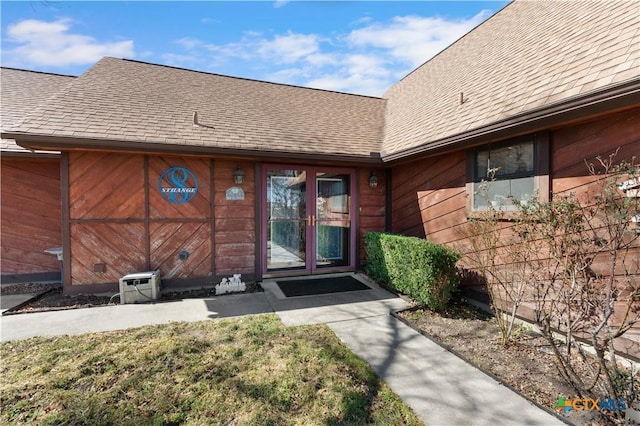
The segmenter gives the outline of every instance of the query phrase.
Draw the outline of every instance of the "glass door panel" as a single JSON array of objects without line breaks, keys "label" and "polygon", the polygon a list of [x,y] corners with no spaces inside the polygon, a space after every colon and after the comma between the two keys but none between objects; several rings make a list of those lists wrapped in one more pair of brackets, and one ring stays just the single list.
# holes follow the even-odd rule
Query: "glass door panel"
[{"label": "glass door panel", "polygon": [[265,198],[262,207],[262,215],[264,227],[262,235],[263,269],[268,274],[285,274],[291,271],[311,273],[332,268],[343,270],[354,266],[355,260],[353,247],[355,236],[353,225],[352,196],[354,182],[353,171],[346,169],[327,169],[312,167],[289,168],[283,165],[265,165],[262,175]]},{"label": "glass door panel", "polygon": [[307,208],[306,174],[303,170],[268,169],[266,174],[267,232],[267,270],[298,269],[307,267],[307,242],[308,236],[307,223],[308,219]]},{"label": "glass door panel", "polygon": [[344,174],[316,172],[316,183],[315,204],[316,208],[315,233],[315,243],[316,268],[322,268],[349,265],[350,257],[351,216],[350,212],[351,194],[350,175]]}]

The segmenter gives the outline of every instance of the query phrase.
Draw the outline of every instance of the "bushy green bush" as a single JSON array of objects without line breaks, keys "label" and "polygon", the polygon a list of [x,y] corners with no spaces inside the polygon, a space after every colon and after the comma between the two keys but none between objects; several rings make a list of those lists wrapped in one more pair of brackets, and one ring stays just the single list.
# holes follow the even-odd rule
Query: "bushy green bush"
[{"label": "bushy green bush", "polygon": [[374,232],[369,232],[365,236],[367,259],[365,271],[372,279],[408,296],[434,310],[440,310],[447,306],[453,290],[457,287],[459,279],[455,265],[460,256],[457,252],[445,246],[414,237]]}]

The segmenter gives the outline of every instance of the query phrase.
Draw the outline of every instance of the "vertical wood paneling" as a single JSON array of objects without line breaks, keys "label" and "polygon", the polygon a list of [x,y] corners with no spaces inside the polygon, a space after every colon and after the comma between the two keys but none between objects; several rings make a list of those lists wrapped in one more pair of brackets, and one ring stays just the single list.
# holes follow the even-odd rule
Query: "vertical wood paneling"
[{"label": "vertical wood paneling", "polygon": [[0,166],[1,198],[0,257],[2,274],[21,274],[60,271],[60,265],[55,256],[44,253],[45,249],[61,246],[60,164],[59,160],[43,160],[8,158],[2,158]]}]

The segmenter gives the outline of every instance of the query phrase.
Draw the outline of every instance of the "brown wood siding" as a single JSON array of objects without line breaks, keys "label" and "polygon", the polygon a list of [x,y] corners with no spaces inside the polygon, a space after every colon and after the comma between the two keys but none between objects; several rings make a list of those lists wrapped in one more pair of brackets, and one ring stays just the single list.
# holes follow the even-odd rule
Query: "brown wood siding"
[{"label": "brown wood siding", "polygon": [[[207,219],[211,217],[210,198],[211,190],[209,177],[210,173],[210,161],[205,159],[191,158],[167,157],[149,157],[149,197],[150,219]],[[183,167],[188,169],[198,177],[198,192],[196,197],[187,203],[179,204],[172,203],[163,198],[158,188],[158,181],[163,172],[171,167]]]},{"label": "brown wood siding", "polygon": [[[623,161],[630,161],[633,156],[637,165],[640,157],[640,108],[628,111],[590,122],[557,130],[552,133],[552,192],[559,195],[577,194],[582,196],[593,193],[599,187],[595,177],[589,175],[585,161],[597,165],[596,157],[600,156],[604,159],[617,152],[614,158],[614,165]],[[631,272],[638,274],[638,266],[640,262],[640,241],[636,241],[633,248],[622,254],[625,258],[625,264],[636,269]],[[602,253],[595,258],[592,269],[596,274],[610,275],[608,254]],[[620,276],[631,271],[621,264],[616,267],[615,275]]]},{"label": "brown wood siding", "polygon": [[365,264],[366,258],[364,237],[367,232],[381,232],[385,230],[385,208],[386,180],[386,175],[384,170],[375,170],[378,180],[378,184],[376,188],[371,188],[369,184],[369,180],[372,170],[367,169],[363,169],[359,171],[358,181],[359,205],[356,214],[359,214],[359,223],[358,242],[357,246],[359,249],[358,258],[360,266]]},{"label": "brown wood siding", "polygon": [[142,156],[87,152],[70,154],[69,167],[69,185],[70,219],[121,219],[144,218],[144,165]]},{"label": "brown wood siding", "polygon": [[[176,279],[207,276],[211,274],[211,231],[209,223],[185,222],[181,223],[150,223],[150,230],[151,270],[160,269],[162,278]],[[187,258],[183,260],[179,259],[182,251],[186,252]]]},{"label": "brown wood siding", "polygon": [[42,160],[11,158],[2,158],[0,166],[1,218],[0,240],[1,252],[1,274],[23,274],[60,271],[60,265],[55,256],[44,252],[44,249],[62,246],[61,233],[60,168],[60,160]]},{"label": "brown wood siding", "polygon": [[616,164],[623,160],[629,161],[631,157],[636,156],[636,165],[640,160],[640,109],[634,109],[629,111],[581,125],[573,126],[554,131],[552,135],[552,151],[551,155],[552,163],[552,192],[559,193],[584,192],[581,186],[586,185],[594,180],[587,172],[585,161],[594,162],[596,156],[607,157],[618,150],[615,160]]},{"label": "brown wood siding", "polygon": [[[393,232],[408,235],[423,237],[436,242],[457,246],[464,251],[466,244],[462,235],[467,221],[465,207],[467,196],[465,186],[466,155],[463,150],[404,165],[393,169],[392,214]],[[605,158],[618,149],[616,163],[640,155],[640,121],[636,120],[640,113],[639,108],[592,121],[553,130],[551,134],[551,191],[556,194],[585,193],[595,179],[589,175],[585,160],[593,162],[598,155]]]},{"label": "brown wood siding", "polygon": [[[253,163],[227,160],[214,160],[214,176],[215,236],[215,249],[214,253],[216,274],[220,275],[243,274],[255,274],[255,260],[256,252],[255,241],[256,237],[255,184],[255,168]],[[244,200],[226,200],[226,190],[235,186],[240,187],[244,192],[245,196]],[[245,174],[244,182],[240,185],[234,184],[233,175],[238,166],[244,170]]]},{"label": "brown wood siding", "polygon": [[424,238],[437,242],[448,243],[458,240],[456,228],[466,221],[465,211],[466,201],[465,183],[466,167],[466,153],[460,152],[438,156],[423,162],[417,162],[393,169],[392,232]]},{"label": "brown wood siding", "polygon": [[[121,276],[139,271],[160,269],[163,279],[176,279],[213,276],[212,239],[212,213],[211,160],[193,157],[128,155],[108,153],[84,152],[71,152],[69,156],[69,176],[71,284],[75,286],[111,283],[117,283]],[[186,167],[198,178],[198,192],[192,200],[181,204],[172,203],[161,196],[159,179],[162,173],[171,167]],[[188,254],[185,260],[179,257],[183,250]],[[99,272],[101,263],[105,265],[105,272]]]},{"label": "brown wood siding", "polygon": [[[78,285],[117,282],[123,275],[146,270],[145,253],[145,232],[143,223],[72,223],[70,227],[71,245],[71,270],[72,284]],[[106,272],[94,272],[94,264],[106,264]]]},{"label": "brown wood siding", "polygon": [[[393,168],[392,230],[396,233],[423,237],[440,243],[465,245],[460,231],[464,229],[466,221],[465,203],[468,196],[465,187],[466,151],[457,151]],[[588,174],[585,160],[592,162],[599,155],[605,158],[618,149],[617,162],[631,159],[635,154],[636,162],[640,152],[640,109],[635,109],[592,121],[553,130],[551,134],[551,191],[556,194],[583,193],[595,179]]]},{"label": "brown wood siding", "polygon": [[[466,206],[467,195],[465,186],[466,176],[466,151],[458,151],[396,167],[392,170],[393,184],[392,217],[393,232],[402,234],[422,237],[454,247],[465,254],[472,248],[463,233],[467,227]],[[591,121],[550,130],[550,190],[555,195],[574,194],[582,198],[596,189],[595,178],[590,175],[585,161],[595,163],[597,155],[605,158],[617,151],[614,164],[625,160],[629,162],[634,155],[636,165],[640,156],[640,109],[636,109],[610,115]],[[640,261],[640,242],[636,242],[634,247],[620,254],[626,260],[613,271],[617,282],[622,282],[624,274],[632,273],[636,282],[639,278],[637,268]],[[604,252],[596,257],[592,266],[593,271],[606,277],[611,275],[608,254]],[[635,341],[622,339],[616,344],[629,353],[638,355],[640,349]],[[508,234],[510,223],[503,223],[506,229]],[[499,249],[497,257],[500,263],[500,253],[504,251]],[[464,256],[460,264],[465,265]]]}]

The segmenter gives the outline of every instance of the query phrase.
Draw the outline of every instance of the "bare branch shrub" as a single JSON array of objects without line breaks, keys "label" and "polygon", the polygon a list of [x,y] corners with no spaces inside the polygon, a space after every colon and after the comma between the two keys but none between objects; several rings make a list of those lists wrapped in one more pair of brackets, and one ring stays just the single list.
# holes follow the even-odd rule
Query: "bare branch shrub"
[{"label": "bare branch shrub", "polygon": [[[637,371],[622,369],[616,341],[640,322],[640,230],[640,166],[633,161],[615,163],[615,153],[606,158],[599,157],[586,165],[589,175],[579,194],[554,194],[550,202],[510,200],[517,210],[509,213],[507,222],[506,212],[489,209],[470,221],[464,233],[465,241],[469,246],[465,252],[464,261],[483,275],[501,328],[503,342],[507,344],[513,325],[513,316],[524,302],[533,308],[536,322],[555,353],[559,372],[581,397],[625,398],[628,405],[639,398]],[[584,342],[591,347],[596,356],[587,353]],[[510,313],[511,319],[505,319],[502,313]]]},{"label": "bare branch shrub", "polygon": [[[509,224],[505,220],[505,212],[498,209],[491,203],[487,202],[487,210],[477,213],[474,217],[461,232],[465,244],[457,248],[461,253],[465,253],[464,260],[468,268],[482,276],[489,295],[491,306],[501,333],[501,345],[507,345],[513,332],[516,319],[515,315],[524,297],[526,289],[529,283],[527,274],[523,274],[522,264],[529,254],[518,250],[518,241],[510,235]],[[489,182],[482,182],[478,191],[488,192],[482,187]],[[521,262],[513,262],[514,257]]]},{"label": "bare branch shrub", "polygon": [[[632,162],[615,163],[615,153],[607,158],[597,157],[595,162],[587,164],[591,182],[588,189],[579,195],[557,195],[548,203],[517,203],[519,210],[516,228],[530,236],[525,245],[535,241],[538,253],[546,255],[546,268],[531,267],[536,283],[533,296],[537,322],[556,354],[560,373],[580,396],[607,396],[618,399],[625,398],[629,404],[638,397],[633,375],[620,368],[615,341],[640,321],[640,286],[639,235],[634,220],[640,213],[640,200],[635,193],[625,193],[623,182],[630,186],[640,183],[638,166]],[[582,342],[586,341],[595,352],[595,361],[586,354]],[[590,367],[590,374],[578,374],[577,363]],[[562,345],[558,344],[557,336],[562,336]],[[543,255],[535,263],[540,266]]]}]

